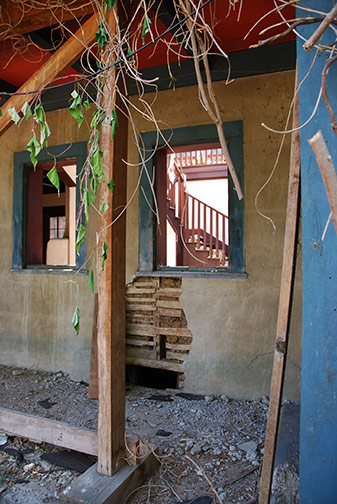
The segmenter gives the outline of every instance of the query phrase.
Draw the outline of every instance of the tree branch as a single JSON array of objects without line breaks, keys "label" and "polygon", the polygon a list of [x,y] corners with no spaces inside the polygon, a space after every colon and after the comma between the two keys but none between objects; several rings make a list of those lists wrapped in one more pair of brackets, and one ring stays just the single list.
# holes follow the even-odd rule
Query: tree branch
[{"label": "tree branch", "polygon": [[325,17],[325,18],[317,29],[311,36],[304,44],[303,46],[306,51],[310,51],[314,46],[317,41],[325,31],[332,22],[337,15],[337,3],[331,10]]}]

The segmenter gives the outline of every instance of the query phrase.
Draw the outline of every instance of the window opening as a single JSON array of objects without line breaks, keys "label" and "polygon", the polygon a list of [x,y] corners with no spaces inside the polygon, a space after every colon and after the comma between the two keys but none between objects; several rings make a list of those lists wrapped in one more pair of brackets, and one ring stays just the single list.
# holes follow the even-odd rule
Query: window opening
[{"label": "window opening", "polygon": [[53,163],[38,164],[35,171],[31,165],[28,169],[27,227],[27,265],[47,265],[58,266],[65,265],[76,266],[75,238],[76,200],[76,160],[69,160],[55,164],[60,180],[60,191],[48,180],[47,173],[53,167]]},{"label": "window opening", "polygon": [[226,160],[218,143],[200,145],[175,147],[173,152],[169,151],[158,156],[157,196],[159,203],[159,216],[160,224],[157,231],[157,267],[169,266],[218,267],[228,267],[229,251],[229,235],[228,172]]}]

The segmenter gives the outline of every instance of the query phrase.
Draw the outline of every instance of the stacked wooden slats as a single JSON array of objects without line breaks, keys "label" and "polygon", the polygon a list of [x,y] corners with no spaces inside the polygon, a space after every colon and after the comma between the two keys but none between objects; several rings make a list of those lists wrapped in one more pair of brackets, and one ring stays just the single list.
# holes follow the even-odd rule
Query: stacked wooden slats
[{"label": "stacked wooden slats", "polygon": [[127,318],[126,345],[127,364],[170,370],[178,372],[180,388],[183,382],[184,362],[188,358],[192,339],[192,333],[187,327],[186,317],[180,303],[181,285],[181,279],[149,277],[139,277],[127,286],[126,294],[127,302]]}]

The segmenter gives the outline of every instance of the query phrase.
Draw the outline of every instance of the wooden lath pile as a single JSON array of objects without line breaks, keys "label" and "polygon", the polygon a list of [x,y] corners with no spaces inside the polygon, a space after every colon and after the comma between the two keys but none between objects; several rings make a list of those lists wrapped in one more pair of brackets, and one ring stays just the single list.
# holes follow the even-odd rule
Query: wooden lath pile
[{"label": "wooden lath pile", "polygon": [[188,358],[192,340],[192,333],[187,327],[187,321],[182,307],[180,303],[181,285],[181,279],[149,277],[139,277],[127,286],[126,294],[127,304],[126,309],[127,317],[126,340],[126,360],[127,364],[174,371],[178,373],[178,386],[182,389],[184,377],[184,362]]}]

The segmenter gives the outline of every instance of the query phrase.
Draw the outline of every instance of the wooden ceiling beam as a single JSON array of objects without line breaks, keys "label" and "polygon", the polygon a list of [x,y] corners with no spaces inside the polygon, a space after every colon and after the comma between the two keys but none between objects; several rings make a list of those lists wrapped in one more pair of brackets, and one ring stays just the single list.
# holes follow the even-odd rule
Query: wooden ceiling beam
[{"label": "wooden ceiling beam", "polygon": [[92,3],[79,0],[75,2],[68,0],[69,8],[65,5],[64,7],[36,9],[32,8],[24,12],[18,7],[18,3],[11,0],[6,0],[5,5],[2,6],[0,16],[0,40],[6,37],[21,34],[21,35],[47,27],[57,25],[59,20],[63,23],[70,20],[83,18],[83,17],[93,13]]},{"label": "wooden ceiling beam", "polygon": [[[79,57],[85,46],[93,42],[98,28],[96,17],[94,14],[85,22],[81,28],[77,30],[73,37],[67,40],[31,77],[18,89],[17,93],[28,93],[32,91],[44,89],[49,83],[73,64]],[[0,136],[11,126],[12,122],[7,110],[14,107],[19,112],[26,101],[29,102],[34,98],[35,93],[30,94],[17,94],[12,96],[1,108],[2,114],[0,118]]]}]

